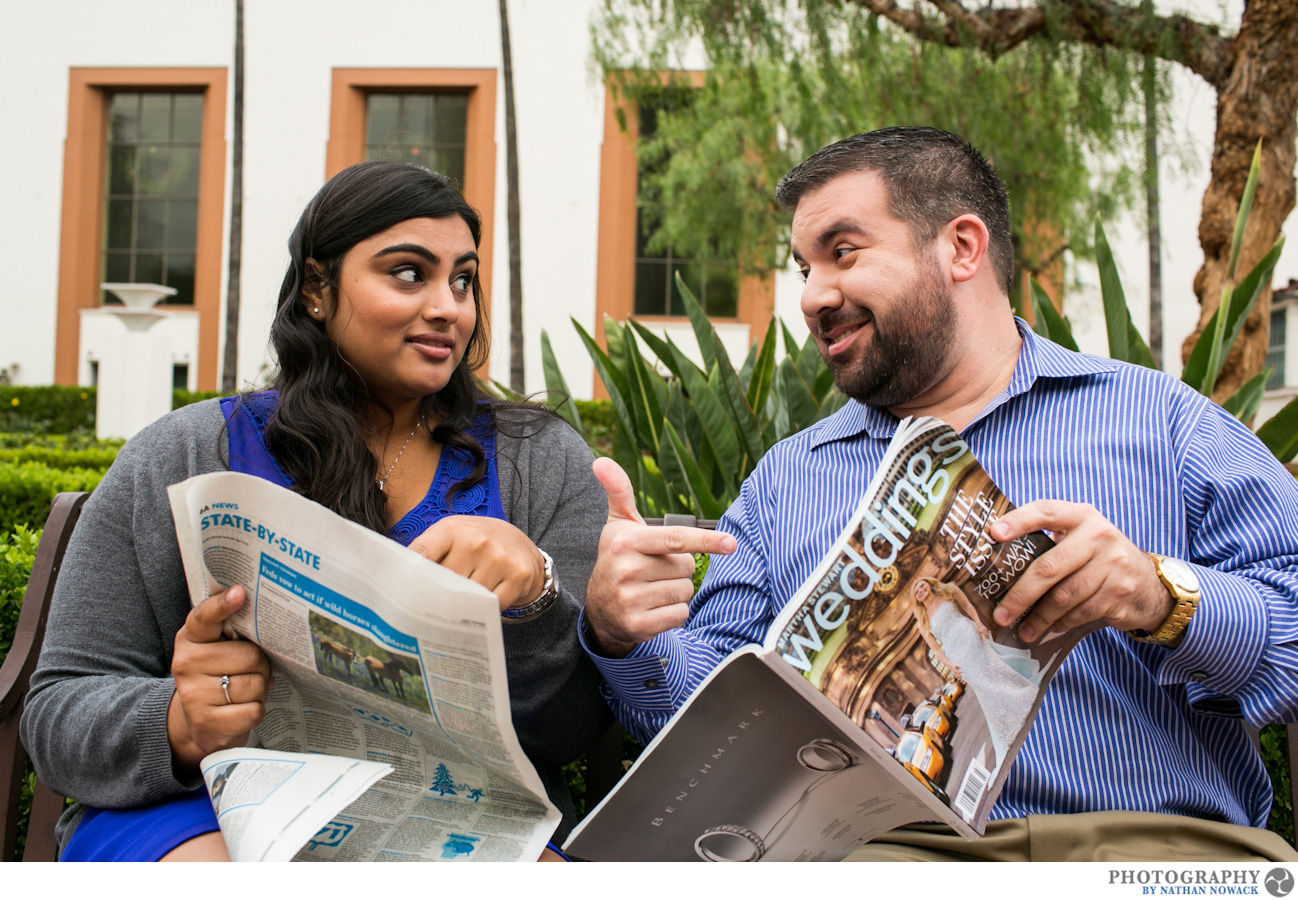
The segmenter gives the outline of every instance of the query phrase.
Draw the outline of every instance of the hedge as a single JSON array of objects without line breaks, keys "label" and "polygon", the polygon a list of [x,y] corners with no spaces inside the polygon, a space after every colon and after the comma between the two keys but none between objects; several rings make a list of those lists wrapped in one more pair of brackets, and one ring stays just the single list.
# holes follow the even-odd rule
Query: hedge
[{"label": "hedge", "polygon": [[105,474],[102,470],[86,468],[56,469],[38,462],[21,462],[0,465],[0,533],[8,533],[19,525],[42,526],[49,512],[50,504],[57,493],[65,491],[92,491]]}]

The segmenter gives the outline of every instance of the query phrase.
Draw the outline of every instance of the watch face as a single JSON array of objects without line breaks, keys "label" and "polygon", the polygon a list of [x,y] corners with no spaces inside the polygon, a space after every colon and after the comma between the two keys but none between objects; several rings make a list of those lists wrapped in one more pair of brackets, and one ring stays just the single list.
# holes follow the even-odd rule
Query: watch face
[{"label": "watch face", "polygon": [[1191,567],[1179,559],[1164,557],[1161,561],[1160,569],[1163,575],[1179,589],[1187,593],[1199,593],[1199,584],[1196,575]]}]

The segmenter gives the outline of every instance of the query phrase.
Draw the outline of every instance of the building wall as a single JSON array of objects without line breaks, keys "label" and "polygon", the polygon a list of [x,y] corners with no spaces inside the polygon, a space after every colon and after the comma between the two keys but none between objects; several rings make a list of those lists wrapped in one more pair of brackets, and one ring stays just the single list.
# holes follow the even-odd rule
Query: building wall
[{"label": "building wall", "polygon": [[[266,337],[286,259],[285,240],[303,206],[324,180],[330,122],[331,74],[335,68],[500,68],[496,4],[435,0],[247,0],[242,304],[238,378],[252,384],[264,377]],[[10,259],[0,300],[0,368],[17,364],[16,381],[33,384],[53,381],[63,177],[70,67],[233,67],[233,3],[176,4],[155,0],[129,0],[107,5],[90,0],[49,0],[40,4],[17,4],[6,10],[7,51],[0,59],[6,89],[0,93],[0,121],[15,123],[0,172],[0,237]],[[542,389],[539,333],[545,328],[570,384],[579,396],[592,393],[594,375],[569,318],[595,331],[600,183],[600,153],[604,130],[604,89],[589,57],[589,20],[597,0],[510,0],[522,189],[523,263],[528,390]],[[1198,168],[1189,174],[1165,167],[1163,186],[1165,356],[1169,370],[1179,373],[1179,345],[1198,317],[1191,282],[1201,260],[1196,231],[1212,139],[1214,92],[1183,71],[1174,73],[1173,119]],[[508,237],[505,220],[504,96],[496,102],[492,252],[492,377],[505,382],[508,370]],[[1110,233],[1137,326],[1145,330],[1145,250],[1139,215],[1113,223]],[[1066,301],[1084,348],[1104,352],[1104,329],[1094,268],[1079,264],[1074,274],[1083,287]],[[806,334],[799,309],[800,279],[790,269],[774,277],[774,310],[800,338]],[[1240,0],[1218,13],[1216,0],[1192,0],[1197,14],[1237,23]],[[1291,242],[1277,272],[1277,281],[1298,273],[1298,242]],[[221,226],[228,232],[229,175]],[[227,121],[233,112],[232,89],[226,99]],[[226,263],[219,264],[224,299]]]}]

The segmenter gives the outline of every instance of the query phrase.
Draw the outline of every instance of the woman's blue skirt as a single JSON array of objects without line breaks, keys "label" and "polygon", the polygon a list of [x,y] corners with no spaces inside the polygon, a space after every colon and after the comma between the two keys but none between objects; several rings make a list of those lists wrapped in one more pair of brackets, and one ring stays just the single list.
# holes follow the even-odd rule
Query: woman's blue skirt
[{"label": "woman's blue skirt", "polygon": [[79,822],[73,835],[60,856],[60,861],[156,861],[186,841],[203,834],[218,830],[217,820],[206,788],[199,789],[146,806],[121,810],[90,808]]}]

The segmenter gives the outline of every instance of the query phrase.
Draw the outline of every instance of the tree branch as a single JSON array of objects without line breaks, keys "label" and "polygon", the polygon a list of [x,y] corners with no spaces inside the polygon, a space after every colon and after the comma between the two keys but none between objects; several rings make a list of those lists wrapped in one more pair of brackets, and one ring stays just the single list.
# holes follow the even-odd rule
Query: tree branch
[{"label": "tree branch", "polygon": [[1205,79],[1213,88],[1222,89],[1231,71],[1230,39],[1221,36],[1217,27],[1181,14],[1153,15],[1115,0],[1047,0],[1019,9],[987,8],[977,12],[968,10],[959,0],[927,0],[940,14],[927,17],[914,6],[903,7],[895,0],[839,0],[873,12],[920,39],[954,47],[974,45],[994,58],[1035,37],[1068,40],[1099,47],[1112,47],[1181,64]]}]

